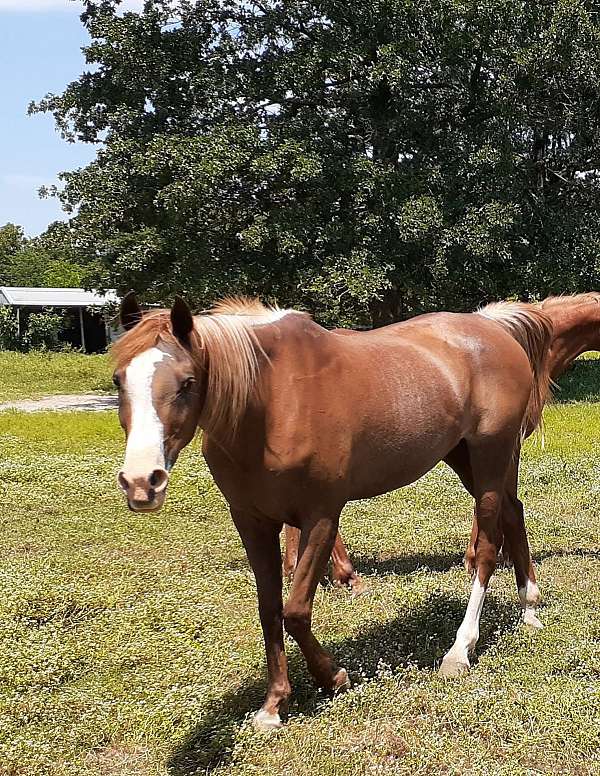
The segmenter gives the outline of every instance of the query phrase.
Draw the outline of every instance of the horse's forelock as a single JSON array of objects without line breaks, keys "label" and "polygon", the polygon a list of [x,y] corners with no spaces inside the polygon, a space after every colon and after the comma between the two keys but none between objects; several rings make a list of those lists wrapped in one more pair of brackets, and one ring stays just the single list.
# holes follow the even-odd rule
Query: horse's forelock
[{"label": "horse's forelock", "polygon": [[112,360],[116,369],[124,369],[135,357],[157,345],[160,339],[165,337],[174,340],[170,327],[170,321],[169,312],[163,310],[146,314],[136,326],[127,332],[113,344],[110,351]]}]

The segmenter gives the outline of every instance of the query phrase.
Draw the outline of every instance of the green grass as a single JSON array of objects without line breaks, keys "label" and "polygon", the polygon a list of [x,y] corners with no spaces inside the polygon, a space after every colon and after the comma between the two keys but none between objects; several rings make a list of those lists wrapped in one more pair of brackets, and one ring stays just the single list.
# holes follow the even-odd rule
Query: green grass
[{"label": "green grass", "polygon": [[114,389],[111,378],[112,373],[108,355],[86,355],[78,353],[20,353],[0,351],[0,401],[8,401],[60,394],[72,394],[94,392],[108,392]]},{"label": "green grass", "polygon": [[485,606],[477,660],[469,677],[443,682],[435,672],[463,615],[470,587],[460,564],[470,524],[470,503],[452,474],[442,466],[405,490],[346,508],[342,520],[343,532],[370,592],[356,599],[326,586],[317,590],[315,632],[351,672],[355,688],[334,700],[315,689],[295,645],[288,643],[294,695],[288,726],[271,737],[254,733],[247,717],[260,704],[265,688],[265,668],[253,579],[222,498],[208,474],[196,443],[184,453],[175,470],[166,509],[154,516],[136,516],[126,510],[113,481],[124,450],[115,414],[48,413],[28,416],[16,413],[0,414],[0,513],[2,544],[0,567],[0,770],[1,776],[146,776],[150,774],[280,775],[598,773],[600,769],[600,498],[600,404],[558,404],[547,411],[545,450],[529,441],[523,466],[522,491],[544,604],[540,614],[547,628],[532,635],[519,625],[514,579],[507,569],[497,572]]},{"label": "green grass", "polygon": [[559,380],[559,387],[554,392],[555,400],[560,402],[587,401],[600,401],[600,352],[593,351],[583,354]]}]

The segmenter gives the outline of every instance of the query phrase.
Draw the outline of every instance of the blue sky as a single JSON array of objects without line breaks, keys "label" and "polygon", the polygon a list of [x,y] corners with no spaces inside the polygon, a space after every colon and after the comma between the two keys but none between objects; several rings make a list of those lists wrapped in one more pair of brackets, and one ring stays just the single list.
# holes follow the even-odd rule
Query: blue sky
[{"label": "blue sky", "polygon": [[[89,40],[79,19],[80,4],[69,0],[0,0],[0,212],[0,226],[8,222],[21,224],[29,236],[41,233],[49,223],[64,216],[57,201],[53,199],[41,200],[37,194],[38,187],[57,183],[57,173],[85,165],[95,154],[95,147],[84,144],[71,144],[64,141],[55,129],[53,118],[48,115],[26,116],[29,101],[39,99],[49,92],[60,93],[68,83],[78,77],[86,67],[81,49]],[[141,0],[126,0],[123,6],[136,11],[141,5]]]}]

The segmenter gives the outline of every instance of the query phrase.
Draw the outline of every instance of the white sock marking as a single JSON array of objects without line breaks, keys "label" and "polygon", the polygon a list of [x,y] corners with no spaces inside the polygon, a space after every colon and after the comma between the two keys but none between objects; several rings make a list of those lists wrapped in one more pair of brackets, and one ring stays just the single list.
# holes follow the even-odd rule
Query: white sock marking
[{"label": "white sock marking", "polygon": [[472,589],[464,618],[458,630],[454,644],[445,657],[451,657],[457,662],[469,665],[468,654],[474,649],[479,637],[479,625],[486,592],[486,588],[481,583],[476,573],[473,583]]},{"label": "white sock marking", "polygon": [[523,610],[523,619],[524,623],[538,629],[544,628],[542,622],[537,618],[536,607],[540,599],[540,594],[537,584],[529,579],[527,579],[525,586],[518,590],[519,596]]}]

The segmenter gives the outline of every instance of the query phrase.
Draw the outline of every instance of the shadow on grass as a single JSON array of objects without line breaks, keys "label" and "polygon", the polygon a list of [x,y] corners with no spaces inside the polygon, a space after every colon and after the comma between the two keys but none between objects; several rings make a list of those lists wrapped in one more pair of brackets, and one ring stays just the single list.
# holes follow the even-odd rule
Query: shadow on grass
[{"label": "shadow on grass", "polygon": [[575,362],[571,368],[557,380],[559,387],[554,389],[553,398],[555,403],[566,403],[582,401],[591,402],[600,402],[600,360],[581,360]]},{"label": "shadow on grass", "polygon": [[355,566],[358,574],[383,576],[388,575],[396,575],[405,576],[420,570],[435,572],[446,572],[455,567],[463,565],[464,553],[431,554],[409,554],[383,559],[375,557],[357,557]]},{"label": "shadow on grass", "polygon": [[[360,556],[352,559],[358,575],[384,576],[389,575],[405,576],[420,570],[428,572],[446,572],[456,567],[462,567],[464,563],[464,553],[458,553],[435,554],[409,554],[383,559]],[[532,553],[533,562],[540,564],[547,559],[557,557],[573,557],[600,558],[600,549],[578,548],[553,548]]]},{"label": "shadow on grass", "polygon": [[[374,625],[355,636],[326,644],[341,665],[347,668],[354,683],[361,680],[375,677],[382,664],[393,669],[411,664],[423,669],[434,669],[453,642],[456,631],[465,613],[466,601],[457,597],[437,594],[431,596],[418,607],[387,622]],[[207,710],[203,720],[172,755],[167,765],[169,773],[173,776],[190,776],[197,773],[209,773],[220,766],[226,766],[230,761],[238,727],[248,714],[259,708],[266,689],[266,679],[253,676],[242,682],[239,690],[226,694],[214,702]],[[314,688],[300,652],[294,648],[290,653],[290,677],[294,688],[290,712],[290,716],[300,713],[308,717],[320,713],[327,701],[327,695]],[[477,651],[479,656],[494,645],[500,633],[516,626],[518,619],[518,609],[516,605],[497,600],[492,594],[486,601],[481,626],[481,636]]]},{"label": "shadow on grass", "polygon": [[547,559],[558,558],[573,558],[600,559],[600,549],[580,548],[573,548],[569,549],[555,548],[532,553],[533,563],[540,564]]}]

